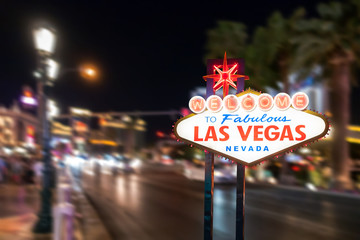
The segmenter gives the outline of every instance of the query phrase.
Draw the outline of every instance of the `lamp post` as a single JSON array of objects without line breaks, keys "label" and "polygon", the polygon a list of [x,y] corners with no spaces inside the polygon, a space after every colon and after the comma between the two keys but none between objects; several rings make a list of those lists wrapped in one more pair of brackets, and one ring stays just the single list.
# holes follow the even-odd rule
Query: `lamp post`
[{"label": "lamp post", "polygon": [[38,96],[39,100],[38,113],[40,128],[42,148],[43,174],[43,187],[41,193],[41,208],[38,216],[39,218],[33,230],[36,233],[50,233],[52,230],[52,224],[51,201],[52,197],[51,186],[51,179],[52,167],[50,151],[50,124],[47,117],[47,101],[49,86],[51,86],[51,80],[55,79],[58,67],[55,61],[50,59],[54,51],[56,38],[55,33],[51,28],[40,27],[35,29],[33,33],[35,45],[35,47],[38,53],[38,81],[37,85],[38,89]]}]

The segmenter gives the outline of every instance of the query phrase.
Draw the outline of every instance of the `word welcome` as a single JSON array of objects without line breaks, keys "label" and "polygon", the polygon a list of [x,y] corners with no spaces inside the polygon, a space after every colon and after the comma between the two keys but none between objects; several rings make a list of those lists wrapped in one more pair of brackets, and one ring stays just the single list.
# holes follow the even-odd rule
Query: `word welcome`
[{"label": "word welcome", "polygon": [[266,93],[260,94],[255,100],[255,97],[249,94],[239,97],[235,95],[228,95],[223,99],[216,95],[212,95],[205,100],[202,96],[195,96],[190,99],[189,103],[189,107],[192,112],[196,113],[200,113],[207,109],[211,112],[219,112],[223,108],[230,112],[234,112],[240,108],[246,111],[253,111],[257,105],[262,111],[268,111],[273,108],[274,104],[277,109],[282,110],[287,110],[291,106],[297,110],[305,110],[309,103],[309,98],[304,92],[298,92],[291,97],[285,93],[281,93],[277,94],[274,98],[270,95]]}]

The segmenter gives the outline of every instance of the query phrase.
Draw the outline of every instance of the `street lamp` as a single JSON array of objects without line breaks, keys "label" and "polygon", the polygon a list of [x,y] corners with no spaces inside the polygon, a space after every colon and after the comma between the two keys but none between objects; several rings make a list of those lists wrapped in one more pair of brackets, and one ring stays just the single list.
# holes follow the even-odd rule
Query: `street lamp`
[{"label": "street lamp", "polygon": [[38,97],[39,101],[38,112],[40,127],[42,147],[42,159],[44,168],[43,173],[43,187],[41,193],[41,208],[38,216],[39,218],[33,230],[36,233],[50,233],[52,230],[51,198],[52,200],[51,185],[52,165],[50,151],[50,125],[47,116],[47,105],[48,89],[51,84],[51,80],[55,80],[58,70],[58,64],[50,58],[54,51],[56,39],[55,32],[51,28],[40,27],[35,29],[33,33],[35,45],[35,47],[38,53],[38,68],[37,72],[39,77],[37,78],[38,82]]},{"label": "street lamp", "polygon": [[59,73],[60,66],[57,62],[52,59],[48,58],[46,64],[47,62],[47,71],[46,73],[48,77],[51,81],[53,81],[58,77]]},{"label": "street lamp", "polygon": [[[57,62],[53,60],[48,58],[47,61],[47,73],[50,80],[51,80],[50,85],[53,85],[54,80],[60,78],[64,75],[69,73],[70,72],[75,72],[79,73],[82,78],[89,80],[94,80],[98,78],[99,77],[99,73],[98,68],[97,68],[93,65],[87,65],[89,64],[83,65],[78,66],[80,67],[74,68],[62,68],[60,72],[60,66]],[[41,76],[39,72],[35,71],[34,74],[35,77],[38,78]]]},{"label": "street lamp", "polygon": [[97,68],[93,65],[87,64],[83,64],[85,65],[80,66],[79,70],[82,77],[88,80],[94,80],[98,78],[99,72]]},{"label": "street lamp", "polygon": [[56,41],[56,37],[55,32],[51,29],[43,27],[39,27],[35,29],[34,28],[33,34],[35,45],[36,50],[38,50],[43,56],[43,54],[48,55],[52,54],[54,51]]}]

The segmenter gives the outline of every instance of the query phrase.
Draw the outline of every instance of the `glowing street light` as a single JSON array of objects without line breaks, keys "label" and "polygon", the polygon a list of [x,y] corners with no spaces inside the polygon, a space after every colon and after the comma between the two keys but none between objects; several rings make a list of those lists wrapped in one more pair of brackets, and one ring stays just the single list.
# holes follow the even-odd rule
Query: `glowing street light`
[{"label": "glowing street light", "polygon": [[84,70],[87,75],[90,76],[94,76],[96,73],[94,69],[88,68],[90,69],[86,69]]},{"label": "glowing street light", "polygon": [[47,116],[50,121],[53,117],[59,116],[58,115],[60,114],[60,110],[57,104],[54,100],[49,99],[48,101],[47,108],[48,108],[47,111]]},{"label": "glowing street light", "polygon": [[96,67],[92,65],[84,64],[86,65],[82,65],[79,70],[80,70],[80,75],[84,78],[90,80],[94,80],[98,78],[99,73]]},{"label": "glowing street light", "polygon": [[37,50],[42,54],[52,54],[54,51],[56,40],[56,36],[54,31],[48,28],[41,27],[37,27],[39,28],[34,29],[33,34],[35,45],[36,50]]},{"label": "glowing street light", "polygon": [[47,76],[49,79],[53,81],[58,77],[59,73],[60,66],[58,62],[57,62],[52,59],[48,58],[47,61]]}]

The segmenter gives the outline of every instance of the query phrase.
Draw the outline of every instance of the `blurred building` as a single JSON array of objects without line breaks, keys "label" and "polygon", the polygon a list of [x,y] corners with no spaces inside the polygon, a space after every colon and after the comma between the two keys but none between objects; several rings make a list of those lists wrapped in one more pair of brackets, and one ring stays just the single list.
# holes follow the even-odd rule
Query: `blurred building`
[{"label": "blurred building", "polygon": [[54,147],[59,143],[71,143],[72,137],[72,128],[69,126],[65,125],[60,122],[56,121],[52,121],[51,128],[51,136],[52,140],[51,142],[51,146]]},{"label": "blurred building", "polygon": [[17,103],[14,103],[10,108],[0,107],[0,144],[2,153],[8,154],[12,154],[14,151],[22,154],[33,153],[38,146],[37,145],[39,137],[39,127],[38,119],[34,115],[20,109]]},{"label": "blurred building", "polygon": [[91,111],[87,109],[76,108],[74,107],[70,107],[70,121],[72,132],[72,143],[73,149],[81,154],[87,153],[89,149],[87,143],[89,138],[90,132],[90,125]]},{"label": "blurred building", "polygon": [[89,139],[88,144],[89,142],[89,152],[91,155],[104,154],[108,154],[121,152],[120,147],[121,149],[121,145],[112,138],[111,137],[106,135],[106,133],[100,130],[91,130],[90,132]]},{"label": "blurred building", "polygon": [[92,153],[99,152],[114,152],[123,154],[127,154],[131,155],[139,151],[143,148],[145,144],[145,140],[146,122],[139,118],[132,118],[128,116],[124,116],[121,118],[114,118],[109,115],[105,115],[99,118],[99,122],[100,130],[92,130],[90,134],[89,144],[90,144]]},{"label": "blurred building", "polygon": [[[85,155],[89,154],[94,155],[107,153],[108,154],[114,153],[119,154],[127,154],[131,155],[143,149],[145,142],[146,122],[138,117],[134,118],[125,115],[120,117],[114,117],[109,113],[94,113],[87,109],[82,109],[74,107],[70,107],[70,114],[61,115],[56,118],[58,120],[52,122],[52,147],[59,143],[68,143],[71,145],[72,153],[78,155]],[[65,121],[69,126],[64,124]]]}]

